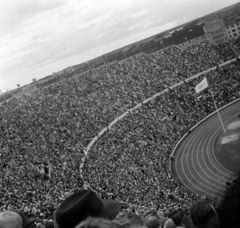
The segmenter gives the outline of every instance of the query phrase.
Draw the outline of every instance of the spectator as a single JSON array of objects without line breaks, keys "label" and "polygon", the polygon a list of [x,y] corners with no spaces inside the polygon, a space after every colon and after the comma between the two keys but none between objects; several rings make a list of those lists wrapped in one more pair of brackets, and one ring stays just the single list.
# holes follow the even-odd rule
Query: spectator
[{"label": "spectator", "polygon": [[193,224],[189,214],[188,214],[184,216],[183,223],[185,228],[195,228]]},{"label": "spectator", "polygon": [[3,228],[22,228],[22,219],[20,215],[15,212],[11,211],[3,211],[5,212],[0,212],[0,227]]},{"label": "spectator", "polygon": [[238,176],[230,183],[225,188],[221,198],[220,198],[218,203],[216,207],[220,224],[220,227],[223,228],[228,227],[235,228],[239,227],[239,223],[240,205],[240,172],[238,172]]},{"label": "spectator", "polygon": [[174,223],[170,217],[169,219],[167,219],[164,225],[164,228],[177,228],[175,224]]},{"label": "spectator", "polygon": [[113,220],[113,224],[114,223],[121,227],[125,227],[132,228],[137,227],[142,228],[140,227],[144,228],[144,223],[140,216],[139,216],[134,213],[130,212],[131,213],[124,213],[120,215],[116,218]]},{"label": "spectator", "polygon": [[87,219],[83,221],[74,228],[119,228],[119,226],[118,226],[114,223],[106,219],[100,218],[94,218],[91,217],[87,218]]},{"label": "spectator", "polygon": [[208,202],[204,201],[197,201],[195,202],[194,202],[190,209],[190,216],[193,223],[196,228],[202,228],[219,227],[218,220],[218,216],[216,211]]},{"label": "spectator", "polygon": [[161,228],[161,224],[158,218],[154,216],[150,216],[146,218],[144,222],[144,223],[147,228]]},{"label": "spectator", "polygon": [[175,224],[177,228],[180,228],[185,227],[183,223],[183,220],[185,215],[184,211],[181,210],[179,211],[172,216],[172,218],[171,218],[174,223]]},{"label": "spectator", "polygon": [[103,200],[99,199],[95,193],[90,190],[82,190],[70,196],[66,199],[63,202],[56,211],[55,217],[57,224],[59,228],[73,228],[79,223],[85,219],[89,216],[105,218],[112,220],[115,218],[121,209],[121,204],[114,200]]}]

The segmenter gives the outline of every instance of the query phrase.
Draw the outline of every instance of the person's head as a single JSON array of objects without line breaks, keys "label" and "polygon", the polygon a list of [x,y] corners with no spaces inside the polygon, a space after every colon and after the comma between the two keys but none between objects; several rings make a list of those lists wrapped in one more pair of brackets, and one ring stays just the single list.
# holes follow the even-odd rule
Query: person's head
[{"label": "person's head", "polygon": [[164,228],[176,228],[176,226],[172,220],[172,218],[171,220],[170,218],[166,220],[164,226]]},{"label": "person's head", "polygon": [[144,225],[143,221],[140,216],[139,216],[134,213],[125,213],[123,214],[122,214],[115,219],[113,220],[113,224],[114,223],[121,227],[127,228],[140,227],[144,227]]},{"label": "person's head", "polygon": [[96,193],[90,190],[81,190],[65,199],[62,203],[57,209],[55,215],[55,220],[59,228],[74,228],[78,224],[90,216],[93,217],[106,218],[112,220],[115,218],[121,209],[121,203],[117,201],[113,200],[101,200],[96,194]]},{"label": "person's head", "polygon": [[183,223],[185,228],[195,228],[193,224],[189,214],[188,214],[184,216]]},{"label": "person's head", "polygon": [[88,218],[77,225],[75,228],[119,228],[116,224],[111,221],[107,219],[99,218],[94,218],[90,217]]},{"label": "person's head", "polygon": [[195,227],[199,228],[203,227],[206,228],[210,226],[213,222],[218,220],[218,218],[217,214],[215,210],[208,202],[201,200],[194,202],[190,209],[190,216],[193,223]]},{"label": "person's head", "polygon": [[149,217],[153,217],[157,218],[160,223],[160,227],[163,227],[164,224],[167,219],[166,220],[164,212],[159,210],[160,211],[153,210],[151,210],[147,212],[144,217],[144,221],[147,221]]},{"label": "person's head", "polygon": [[152,210],[148,211],[146,214],[145,212],[144,219],[145,221],[148,217],[152,216],[155,217],[159,219],[159,216],[156,210]]},{"label": "person's head", "polygon": [[145,226],[148,228],[160,228],[161,226],[161,224],[158,218],[154,216],[150,216],[146,218],[144,222]]},{"label": "person's head", "polygon": [[3,228],[22,228],[22,219],[20,215],[15,212],[11,211],[3,211],[5,212],[0,212],[0,227]]},{"label": "person's head", "polygon": [[172,216],[172,220],[176,226],[182,226],[183,225],[184,211],[179,211]]}]

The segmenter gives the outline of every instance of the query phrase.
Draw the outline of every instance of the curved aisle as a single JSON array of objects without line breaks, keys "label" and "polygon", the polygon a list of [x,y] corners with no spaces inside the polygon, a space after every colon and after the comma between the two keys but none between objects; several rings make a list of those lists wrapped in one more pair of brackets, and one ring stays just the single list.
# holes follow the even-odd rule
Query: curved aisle
[{"label": "curved aisle", "polygon": [[[235,176],[235,174],[224,167],[216,160],[214,152],[214,143],[221,132],[222,134],[222,128],[217,114],[215,114],[207,119],[197,127],[189,134],[185,137],[176,150],[173,165],[174,173],[180,182],[186,187],[197,194],[204,195],[214,200],[217,200],[224,188],[227,181],[231,181]],[[240,101],[239,101],[220,111],[220,114],[223,120],[225,126],[240,114]]]}]

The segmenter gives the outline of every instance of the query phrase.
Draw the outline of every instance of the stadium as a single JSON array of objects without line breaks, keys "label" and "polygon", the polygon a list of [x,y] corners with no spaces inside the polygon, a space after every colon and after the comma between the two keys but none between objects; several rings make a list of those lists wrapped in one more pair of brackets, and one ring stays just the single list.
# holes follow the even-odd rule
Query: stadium
[{"label": "stadium", "polygon": [[[208,39],[181,50],[176,44],[148,54],[142,51],[130,57],[78,73],[50,83],[41,85],[33,92],[4,102],[0,107],[0,143],[1,179],[0,206],[1,210],[21,210],[27,215],[34,215],[38,224],[44,224],[44,221],[52,221],[52,214],[66,198],[82,189],[90,189],[102,199],[113,199],[121,202],[124,212],[136,212],[141,216],[149,210],[161,209],[167,218],[180,209],[188,210],[195,201],[204,200],[218,208],[223,218],[234,221],[227,210],[238,211],[232,206],[226,207],[230,194],[236,196],[236,189],[239,185],[240,108],[240,65],[239,61],[240,47],[239,39],[215,47]],[[196,94],[195,87],[206,78],[213,94],[207,88]],[[222,224],[229,224],[223,219]],[[223,123],[222,127],[219,116]]]}]

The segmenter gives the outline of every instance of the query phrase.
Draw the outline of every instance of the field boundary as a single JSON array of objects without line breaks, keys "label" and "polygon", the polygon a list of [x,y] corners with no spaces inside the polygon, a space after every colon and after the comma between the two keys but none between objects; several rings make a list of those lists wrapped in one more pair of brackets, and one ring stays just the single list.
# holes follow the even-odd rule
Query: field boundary
[{"label": "field boundary", "polygon": [[[217,110],[215,110],[215,111],[211,113],[207,116],[205,117],[197,123],[192,127],[190,129],[190,133],[185,133],[183,136],[178,142],[174,148],[172,154],[171,153],[171,158],[174,158],[176,151],[177,150],[179,146],[186,137],[195,129],[206,120],[213,116],[213,115],[217,113]],[[237,98],[237,99],[225,105],[218,109],[220,111],[237,102],[240,101],[240,98]],[[172,169],[173,170],[172,166],[173,166],[172,161],[171,160],[170,165],[170,170],[173,175]]]}]

